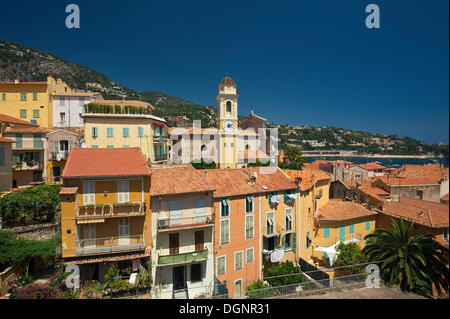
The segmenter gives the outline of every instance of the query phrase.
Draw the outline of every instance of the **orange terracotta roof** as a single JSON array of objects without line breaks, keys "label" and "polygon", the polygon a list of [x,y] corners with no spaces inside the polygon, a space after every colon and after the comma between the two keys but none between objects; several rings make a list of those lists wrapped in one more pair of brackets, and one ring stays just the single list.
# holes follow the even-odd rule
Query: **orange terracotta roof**
[{"label": "orange terracotta roof", "polygon": [[184,194],[204,192],[214,191],[214,187],[210,184],[204,176],[204,172],[197,170],[190,165],[182,167],[156,168],[152,169],[151,196],[171,195],[178,194]]},{"label": "orange terracotta roof", "polygon": [[75,148],[70,151],[62,176],[64,178],[89,177],[99,177],[138,176],[151,176],[151,171],[147,162],[139,147],[132,148]]},{"label": "orange terracotta roof", "polygon": [[21,134],[26,133],[49,133],[53,131],[54,130],[46,128],[40,127],[21,128],[14,128],[8,127],[4,132],[4,134],[11,133],[17,133]]},{"label": "orange terracotta roof", "polygon": [[60,190],[59,194],[63,195],[72,194],[76,194],[78,189],[78,187],[64,187]]},{"label": "orange terracotta roof", "polygon": [[[297,187],[283,171],[277,167],[257,167],[259,168],[212,169],[205,170],[207,171],[207,179],[216,189],[213,197],[222,197],[235,196],[258,193],[263,193],[275,191],[282,191],[292,189],[296,189]],[[252,179],[255,175],[256,172],[256,179]]]},{"label": "orange terracotta roof", "polygon": [[147,107],[152,110],[154,110],[154,109],[153,105],[147,102],[136,100],[108,100],[98,99],[94,99],[91,103],[106,105],[123,105],[140,106]]},{"label": "orange terracotta roof", "polygon": [[399,186],[420,185],[438,185],[438,181],[436,179],[429,177],[402,177],[386,176],[387,175],[379,177],[377,178],[382,181],[386,184],[392,186]]},{"label": "orange terracotta roof", "polygon": [[349,220],[357,218],[373,216],[379,214],[375,211],[372,211],[363,207],[361,204],[358,204],[351,201],[345,201],[338,199],[332,199],[323,206],[315,213],[315,217],[320,221],[340,221]]},{"label": "orange terracotta roof", "polygon": [[449,194],[444,195],[441,199],[441,200],[448,201],[449,201]]},{"label": "orange terracotta roof", "polygon": [[387,168],[377,163],[373,162],[370,163],[369,163],[358,165],[362,168],[368,170],[385,169]]},{"label": "orange terracotta roof", "polygon": [[398,202],[396,201],[387,201],[384,203],[383,210],[379,212],[392,216],[397,217],[433,228],[441,228],[449,226],[449,213],[448,206],[444,204],[421,200],[402,197],[400,197]]},{"label": "orange terracotta roof", "polygon": [[385,201],[387,199],[382,197],[383,196],[387,196],[391,195],[387,192],[377,187],[361,187],[358,189],[365,194],[372,197],[381,202]]},{"label": "orange terracotta roof", "polygon": [[395,173],[400,177],[421,178],[430,178],[438,182],[442,180],[446,180],[449,179],[449,167],[444,167],[437,163],[436,164],[416,165],[410,164],[406,164],[397,169]]},{"label": "orange terracotta roof", "polygon": [[4,114],[0,114],[0,121],[3,122],[16,124],[20,124],[34,126],[38,126],[37,124],[31,123],[14,117]]},{"label": "orange terracotta roof", "polygon": [[300,186],[303,190],[307,190],[312,188],[314,185],[312,180],[314,176],[315,181],[326,180],[330,180],[330,176],[323,171],[316,169],[312,169],[304,168],[301,170],[284,170],[284,171],[291,179],[291,180],[295,182],[298,181],[300,182]]},{"label": "orange terracotta roof", "polygon": [[0,142],[11,143],[17,143],[16,141],[11,139],[0,137]]},{"label": "orange terracotta roof", "polygon": [[151,251],[146,252],[137,254],[128,254],[112,256],[100,257],[95,256],[91,257],[87,257],[80,259],[76,259],[69,261],[64,262],[64,265],[75,264],[87,264],[94,263],[107,262],[116,261],[129,260],[142,258],[146,258],[151,256]]},{"label": "orange terracotta roof", "polygon": [[358,184],[359,186],[360,187],[371,187],[371,181],[369,180],[342,180],[344,181],[340,181],[348,188],[356,188]]},{"label": "orange terracotta roof", "polygon": [[226,78],[225,76],[224,80],[223,78],[219,85],[223,85],[225,84],[232,85],[236,86],[236,84],[234,80],[227,76]]},{"label": "orange terracotta roof", "polygon": [[87,96],[88,97],[100,94],[102,93],[96,92],[60,92],[62,93],[57,93],[53,95],[56,96],[73,96],[77,97],[79,96],[83,97]]}]

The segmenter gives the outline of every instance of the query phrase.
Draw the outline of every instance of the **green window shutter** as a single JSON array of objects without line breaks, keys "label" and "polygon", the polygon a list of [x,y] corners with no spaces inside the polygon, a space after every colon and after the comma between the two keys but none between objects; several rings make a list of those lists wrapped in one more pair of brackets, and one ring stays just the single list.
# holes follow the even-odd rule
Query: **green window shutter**
[{"label": "green window shutter", "polygon": [[142,127],[138,127],[138,137],[143,137],[143,128]]},{"label": "green window shutter", "polygon": [[339,241],[344,242],[345,240],[345,226],[340,226],[339,229]]},{"label": "green window shutter", "polygon": [[[329,258],[326,252],[323,252],[323,257],[325,258]],[[326,247],[330,247],[328,246],[323,246]]]},{"label": "green window shutter", "polygon": [[26,101],[27,99],[27,94],[25,93],[21,93],[21,101]]},{"label": "green window shutter", "polygon": [[33,147],[36,148],[42,148],[43,146],[42,140],[41,139],[41,135],[39,134],[33,134]]},{"label": "green window shutter", "polygon": [[16,134],[16,139],[17,143],[16,144],[16,148],[21,148],[23,147],[22,142],[22,134]]},{"label": "green window shutter", "polygon": [[69,141],[69,150],[67,151],[71,152],[69,151],[73,148],[74,144],[74,141]]},{"label": "green window shutter", "polygon": [[351,224],[349,227],[349,233],[352,234],[354,233],[354,224]]},{"label": "green window shutter", "polygon": [[98,136],[98,132],[97,127],[93,127],[92,130],[92,137],[97,137]]},{"label": "green window shutter", "polygon": [[268,250],[268,239],[264,237],[263,244],[263,248],[264,250]]},{"label": "green window shutter", "polygon": [[154,136],[157,136],[157,128],[155,125],[154,130]]},{"label": "green window shutter", "polygon": [[92,145],[92,148],[98,148],[98,145]]},{"label": "green window shutter", "polygon": [[2,145],[0,148],[0,166],[4,166],[5,164],[5,149]]},{"label": "green window shutter", "polygon": [[33,100],[36,101],[37,101],[37,94],[35,91],[33,94]]},{"label": "green window shutter", "polygon": [[370,230],[370,221],[366,221],[365,224],[365,230]]},{"label": "green window shutter", "polygon": [[129,145],[123,145],[123,148],[129,148]]},{"label": "green window shutter", "polygon": [[284,193],[284,202],[287,202],[287,197],[288,199],[287,195],[288,193],[286,190]]},{"label": "green window shutter", "polygon": [[58,140],[54,140],[54,151],[56,154],[59,150],[59,142]]},{"label": "green window shutter", "polygon": [[127,128],[123,128],[123,137],[129,137],[129,129]]},{"label": "green window shutter", "polygon": [[39,109],[35,109],[34,111],[33,109],[33,118],[39,118]]},{"label": "green window shutter", "polygon": [[276,236],[275,239],[275,249],[279,247],[279,244],[280,240],[279,236]]},{"label": "green window shutter", "polygon": [[330,229],[329,227],[325,227],[324,230],[324,238],[329,238],[330,236]]},{"label": "green window shutter", "polygon": [[296,233],[292,233],[292,247],[295,251],[296,247]]},{"label": "green window shutter", "polygon": [[282,237],[282,247],[286,248],[286,235],[285,235],[283,236]]},{"label": "green window shutter", "polygon": [[113,128],[107,128],[107,137],[113,137]]},{"label": "green window shutter", "polygon": [[107,148],[114,148],[114,146],[112,145],[107,145]]},{"label": "green window shutter", "polygon": [[6,101],[6,95],[4,92],[2,95],[2,101]]},{"label": "green window shutter", "polygon": [[25,109],[21,109],[20,112],[20,118],[25,118],[28,116],[26,114],[26,110]]}]

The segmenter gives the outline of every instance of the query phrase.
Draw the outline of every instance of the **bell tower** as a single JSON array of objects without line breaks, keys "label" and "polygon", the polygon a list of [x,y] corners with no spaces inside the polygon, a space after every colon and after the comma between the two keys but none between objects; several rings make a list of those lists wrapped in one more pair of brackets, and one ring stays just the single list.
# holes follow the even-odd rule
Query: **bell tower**
[{"label": "bell tower", "polygon": [[220,151],[219,154],[219,167],[222,168],[228,168],[226,167],[235,168],[237,165],[237,152],[238,118],[237,108],[238,94],[235,81],[229,77],[225,77],[220,83],[218,87],[219,91],[217,97],[217,119],[219,134]]}]

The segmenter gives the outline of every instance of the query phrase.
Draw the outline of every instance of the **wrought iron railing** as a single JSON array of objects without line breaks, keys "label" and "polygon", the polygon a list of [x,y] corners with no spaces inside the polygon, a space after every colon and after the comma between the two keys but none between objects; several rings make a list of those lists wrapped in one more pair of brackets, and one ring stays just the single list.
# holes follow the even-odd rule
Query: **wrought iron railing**
[{"label": "wrought iron railing", "polygon": [[141,235],[121,236],[115,236],[111,237],[99,238],[76,240],[76,254],[79,255],[90,254],[105,253],[132,250],[145,249],[145,242],[142,233]]},{"label": "wrought iron railing", "polygon": [[131,203],[119,203],[104,205],[85,205],[76,207],[76,215],[77,219],[99,218],[106,217],[104,218],[113,217],[123,217],[140,216],[145,215],[145,202],[133,202]]}]

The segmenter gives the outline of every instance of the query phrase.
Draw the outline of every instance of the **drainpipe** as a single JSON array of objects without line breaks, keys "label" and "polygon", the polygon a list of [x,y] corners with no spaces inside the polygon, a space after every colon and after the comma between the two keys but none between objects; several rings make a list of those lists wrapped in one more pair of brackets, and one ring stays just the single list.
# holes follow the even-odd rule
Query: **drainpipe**
[{"label": "drainpipe", "polygon": [[262,264],[262,238],[261,221],[261,216],[262,212],[261,211],[261,194],[259,194],[259,280],[261,280]]},{"label": "drainpipe", "polygon": [[301,240],[300,240],[302,235],[301,230],[301,202],[300,204],[301,198],[301,193],[299,189],[298,194],[298,224],[297,243],[297,249],[298,255],[297,262],[298,262],[301,256],[301,243],[300,245]]}]

